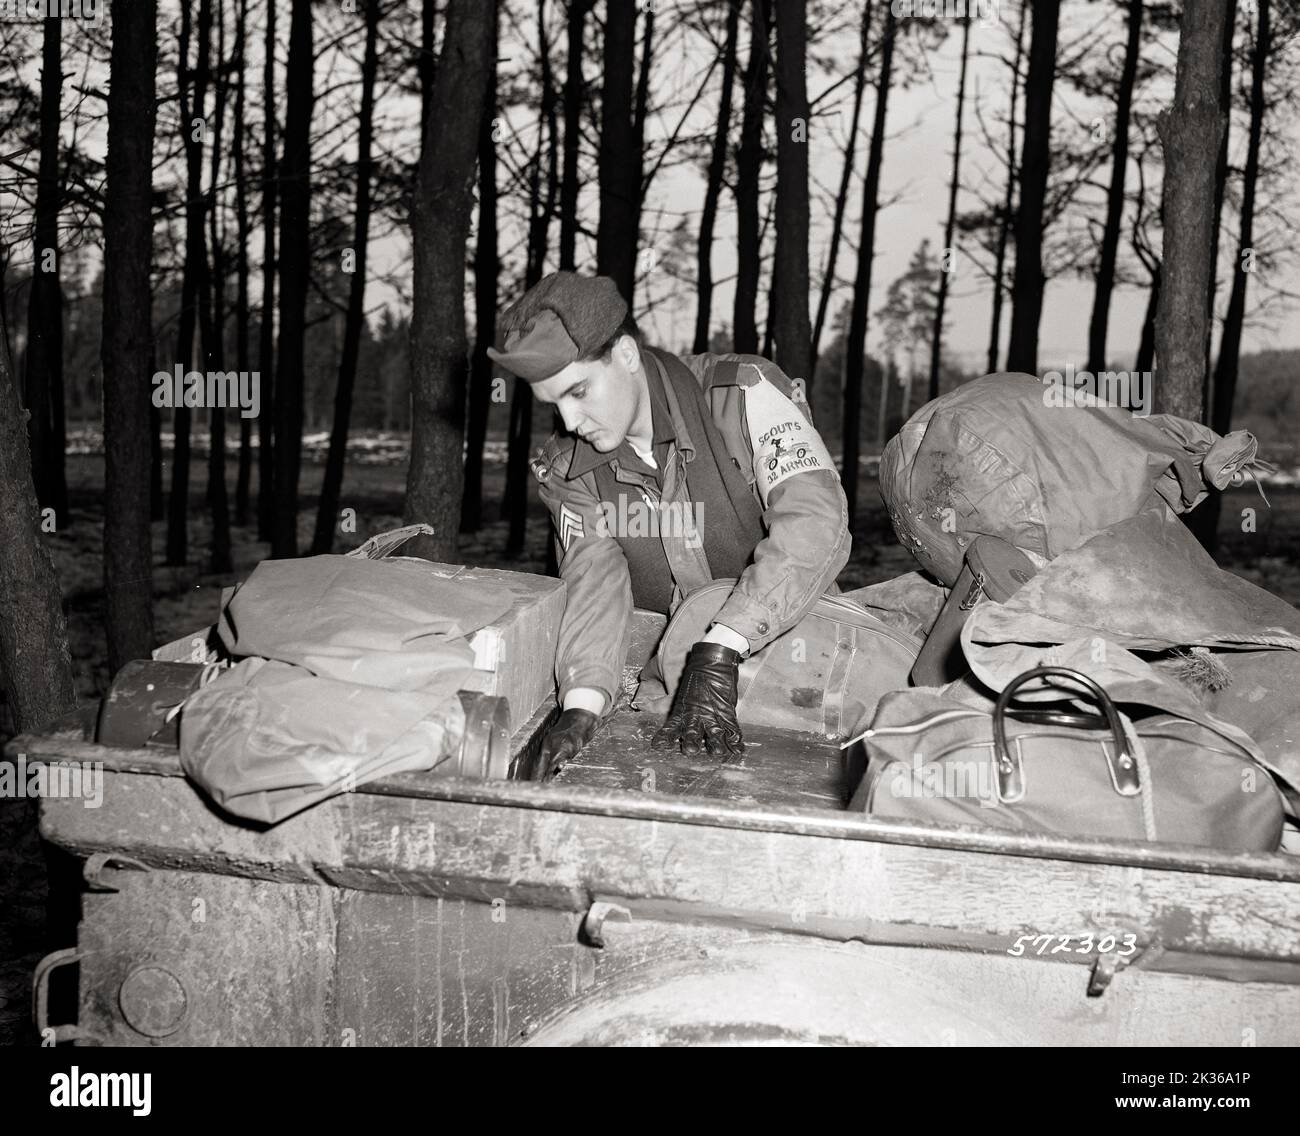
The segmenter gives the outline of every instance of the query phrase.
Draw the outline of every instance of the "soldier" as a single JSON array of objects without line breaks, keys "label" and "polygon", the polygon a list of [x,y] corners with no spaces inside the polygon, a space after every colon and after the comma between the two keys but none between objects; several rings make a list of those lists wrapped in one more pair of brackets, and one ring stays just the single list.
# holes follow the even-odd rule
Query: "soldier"
[{"label": "soldier", "polygon": [[684,595],[716,578],[738,580],[715,621],[690,652],[667,719],[651,743],[654,748],[679,745],[684,753],[739,754],[744,747],[736,716],[738,663],[795,625],[835,580],[849,555],[846,502],[834,464],[793,384],[776,365],[755,355],[709,354],[681,357],[644,346],[612,279],[557,271],[538,282],[504,313],[492,360],[530,383],[535,397],[557,408],[565,429],[551,437],[532,466],[554,524],[560,570],[568,591],[555,662],[562,713],[543,741],[535,777],[542,779],[585,746],[619,694],[633,606],[670,615]]}]

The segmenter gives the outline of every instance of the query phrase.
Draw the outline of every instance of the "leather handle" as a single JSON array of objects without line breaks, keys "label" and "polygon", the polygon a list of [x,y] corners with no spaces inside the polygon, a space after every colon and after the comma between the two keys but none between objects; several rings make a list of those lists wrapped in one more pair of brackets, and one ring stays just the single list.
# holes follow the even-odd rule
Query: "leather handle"
[{"label": "leather handle", "polygon": [[1090,677],[1077,669],[1059,666],[1037,666],[1022,673],[1010,681],[998,697],[992,715],[993,744],[1000,798],[1008,802],[1020,800],[1024,795],[1023,771],[1017,756],[1013,759],[1007,740],[1005,719],[1015,692],[1028,682],[1041,677],[1052,676],[1066,678],[1084,687],[1093,700],[1099,705],[1114,742],[1114,756],[1106,754],[1116,791],[1125,796],[1133,796],[1141,791],[1136,762],[1129,750],[1128,741],[1117,709],[1103,687]]}]

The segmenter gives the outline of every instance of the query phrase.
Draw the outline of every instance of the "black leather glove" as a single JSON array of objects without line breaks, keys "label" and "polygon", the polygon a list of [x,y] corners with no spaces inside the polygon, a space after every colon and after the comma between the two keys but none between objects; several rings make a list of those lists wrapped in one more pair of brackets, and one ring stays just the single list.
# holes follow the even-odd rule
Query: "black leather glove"
[{"label": "black leather glove", "polygon": [[598,721],[596,714],[584,709],[573,708],[563,711],[548,731],[542,742],[533,766],[531,780],[542,781],[552,776],[562,764],[572,758],[588,744],[594,734]]},{"label": "black leather glove", "polygon": [[652,741],[651,748],[657,749],[679,745],[683,754],[699,754],[703,745],[711,755],[741,755],[744,746],[736,715],[740,653],[721,644],[700,641],[692,647],[668,717]]}]

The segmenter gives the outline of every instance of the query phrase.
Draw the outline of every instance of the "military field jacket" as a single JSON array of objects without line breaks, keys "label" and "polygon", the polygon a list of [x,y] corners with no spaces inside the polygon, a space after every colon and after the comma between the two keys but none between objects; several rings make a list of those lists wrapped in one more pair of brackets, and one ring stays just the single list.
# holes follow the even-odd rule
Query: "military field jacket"
[{"label": "military field jacket", "polygon": [[[795,386],[775,364],[756,355],[702,354],[679,357],[702,387],[708,409],[734,465],[743,472],[762,511],[764,536],[716,620],[744,636],[755,651],[794,626],[833,583],[848,559],[850,545],[846,501],[835,466]],[[558,643],[556,672],[561,700],[575,686],[599,689],[607,696],[606,711],[614,705],[629,644],[633,596],[624,548],[609,531],[610,505],[600,501],[593,466],[616,458],[616,454],[602,455],[569,434],[553,434],[532,467],[553,520],[561,575],[567,586],[567,600]],[[665,524],[662,539],[674,579],[674,603],[709,577],[695,541],[696,563],[677,529]],[[664,473],[663,506],[684,483],[671,467],[688,474],[697,441],[687,433],[671,382],[663,383],[676,433]],[[616,480],[656,493],[654,480],[635,470],[615,465]],[[645,366],[660,366],[647,351],[642,351]]]}]

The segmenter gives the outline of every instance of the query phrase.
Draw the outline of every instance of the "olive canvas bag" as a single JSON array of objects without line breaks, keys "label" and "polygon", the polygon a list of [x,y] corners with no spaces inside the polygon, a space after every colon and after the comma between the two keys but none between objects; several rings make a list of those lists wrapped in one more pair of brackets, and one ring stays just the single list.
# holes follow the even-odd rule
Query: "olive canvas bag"
[{"label": "olive canvas bag", "polygon": [[[1008,682],[990,710],[955,697],[952,688],[900,690],[884,697],[862,740],[868,753],[866,772],[850,804],[851,810],[882,818],[958,824],[1027,832],[1182,843],[1238,851],[1272,851],[1278,848],[1283,824],[1283,799],[1267,768],[1255,760],[1248,737],[1205,712],[1171,713],[1149,703],[1116,702],[1098,682],[1073,666],[1035,666]],[[1016,693],[1033,686],[1035,699],[1056,697],[1056,701],[1017,702]]]},{"label": "olive canvas bag", "polygon": [[[905,686],[921,646],[921,639],[885,622],[845,596],[823,594],[795,626],[746,658],[739,668],[737,713],[739,724],[775,727],[839,738],[847,737],[860,722],[870,717],[883,693]],[[703,637],[734,588],[735,580],[716,580],[691,592],[672,614],[658,648],[657,661],[664,686],[670,695],[676,691],[690,648]]]}]

